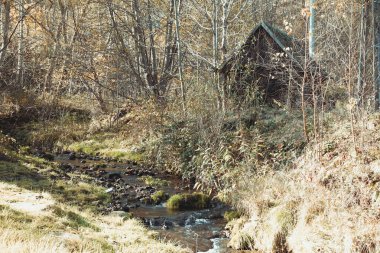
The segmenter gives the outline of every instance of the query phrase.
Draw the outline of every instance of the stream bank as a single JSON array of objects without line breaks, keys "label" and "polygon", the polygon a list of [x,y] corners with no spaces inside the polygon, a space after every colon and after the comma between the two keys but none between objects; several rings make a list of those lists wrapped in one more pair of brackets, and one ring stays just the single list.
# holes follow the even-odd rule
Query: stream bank
[{"label": "stream bank", "polygon": [[166,207],[165,201],[158,203],[152,203],[151,196],[160,191],[165,193],[166,198],[175,194],[189,193],[193,192],[191,185],[170,174],[157,172],[152,168],[145,168],[134,162],[121,162],[115,159],[105,158],[98,156],[92,156],[80,153],[66,151],[53,157],[47,157],[47,154],[41,154],[47,158],[53,159],[59,163],[64,176],[71,173],[76,173],[84,175],[83,180],[94,180],[100,185],[108,189],[105,191],[112,196],[112,201],[110,205],[104,208],[103,212],[128,217],[133,217],[141,220],[144,225],[154,231],[158,232],[159,239],[167,240],[191,249],[195,252],[212,252],[219,253],[232,252],[227,246],[228,241],[224,229],[226,222],[223,217],[224,212],[230,209],[229,207],[217,201],[212,201],[209,208],[200,210],[173,210]]}]

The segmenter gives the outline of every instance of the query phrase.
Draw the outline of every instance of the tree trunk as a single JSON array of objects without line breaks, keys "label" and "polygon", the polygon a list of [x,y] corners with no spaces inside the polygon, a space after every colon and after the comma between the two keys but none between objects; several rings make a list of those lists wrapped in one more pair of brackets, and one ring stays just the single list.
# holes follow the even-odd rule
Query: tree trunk
[{"label": "tree trunk", "polygon": [[362,97],[363,77],[363,62],[364,64],[363,56],[365,53],[365,45],[364,40],[365,34],[364,36],[365,30],[364,24],[365,22],[364,13],[365,9],[364,0],[361,0],[361,13],[360,24],[359,37],[359,49],[358,70],[357,84],[356,91],[356,98],[359,106],[359,104],[361,104]]},{"label": "tree trunk", "polygon": [[[219,15],[218,8],[219,10],[219,1],[221,0],[213,0],[213,17],[212,21],[213,39],[213,64],[215,69],[219,68],[218,67],[219,61],[219,35],[218,31],[219,27],[218,25]],[[222,101],[221,96],[220,81],[219,76],[215,70],[214,72],[214,86],[216,83],[217,99],[217,106],[220,110],[222,107]]]},{"label": "tree trunk", "polygon": [[175,5],[175,8],[174,6],[175,12],[176,32],[177,51],[178,57],[178,70],[180,82],[181,90],[182,107],[185,114],[186,112],[186,105],[185,88],[183,79],[182,60],[182,51],[180,35],[180,26],[179,15],[181,0],[176,0],[174,1]]},{"label": "tree trunk", "polygon": [[3,33],[1,50],[0,55],[0,62],[2,63],[5,59],[8,46],[9,42],[9,37],[8,39],[9,34],[10,20],[10,10],[11,2],[12,1],[8,0],[3,4],[5,5],[3,9],[2,20],[3,18],[2,25],[2,31]]},{"label": "tree trunk", "polygon": [[315,0],[310,0],[310,11],[309,30],[309,56],[311,60],[313,60],[315,56],[315,11]]},{"label": "tree trunk", "polygon": [[373,5],[374,3],[374,10],[373,14],[375,15],[374,18],[374,28],[375,30],[374,34],[375,40],[374,38],[375,46],[375,75],[375,81],[376,105],[376,109],[380,109],[380,0],[374,0]]},{"label": "tree trunk", "polygon": [[227,57],[228,37],[227,39],[228,29],[228,15],[230,6],[230,2],[229,0],[225,0],[223,3],[223,7],[222,22],[222,43],[221,49],[222,53],[222,57],[223,63],[226,59]]},{"label": "tree trunk", "polygon": [[18,85],[22,87],[23,86],[24,76],[23,78],[24,72],[24,61],[23,57],[24,51],[24,17],[25,13],[24,6],[24,0],[20,0],[19,7],[19,18],[20,22],[19,27],[19,38],[18,49],[17,56],[18,54],[17,67],[17,79]]}]

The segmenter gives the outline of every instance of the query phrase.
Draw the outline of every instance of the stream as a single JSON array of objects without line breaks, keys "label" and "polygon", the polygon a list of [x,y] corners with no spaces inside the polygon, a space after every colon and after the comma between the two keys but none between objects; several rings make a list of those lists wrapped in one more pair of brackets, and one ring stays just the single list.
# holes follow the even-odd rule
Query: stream
[{"label": "stream", "polygon": [[[159,238],[191,249],[195,252],[220,253],[235,252],[227,247],[228,239],[226,238],[224,229],[226,222],[223,218],[224,212],[230,208],[216,201],[212,203],[211,208],[207,209],[190,211],[180,211],[168,209],[165,202],[158,204],[150,203],[146,201],[151,195],[160,190],[164,191],[168,197],[178,193],[189,193],[193,192],[189,184],[172,175],[165,173],[157,173],[153,169],[145,168],[133,162],[122,162],[112,159],[104,158],[71,152],[65,152],[55,157],[55,161],[60,162],[60,167],[66,174],[71,173],[88,175],[89,180],[96,180],[97,183],[107,188],[106,192],[112,196],[112,204],[106,208],[105,212],[121,212],[123,211],[132,213],[135,218],[140,219],[145,226],[159,233]],[[147,177],[159,180],[166,183],[162,185],[148,186],[144,181]]]}]

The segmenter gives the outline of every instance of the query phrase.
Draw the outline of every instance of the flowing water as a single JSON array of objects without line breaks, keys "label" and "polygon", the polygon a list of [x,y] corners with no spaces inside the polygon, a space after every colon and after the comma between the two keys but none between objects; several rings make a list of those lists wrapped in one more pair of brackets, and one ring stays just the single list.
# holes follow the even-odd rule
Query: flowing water
[{"label": "flowing water", "polygon": [[[121,162],[97,157],[93,157],[81,154],[66,153],[57,156],[55,160],[62,164],[61,167],[72,173],[82,173],[92,176],[102,185],[108,188],[108,192],[112,195],[114,203],[107,211],[122,210],[126,208],[137,218],[141,219],[144,224],[151,229],[158,232],[160,238],[189,248],[196,252],[221,253],[234,252],[227,248],[228,239],[224,235],[224,228],[226,223],[221,215],[229,208],[221,204],[214,203],[212,208],[208,209],[193,211],[176,211],[166,208],[166,204],[162,203],[158,205],[152,204],[146,204],[140,200],[161,189],[170,196],[177,193],[191,192],[184,182],[175,177],[168,174],[158,174],[150,169],[143,168],[134,163]],[[168,185],[159,187],[152,187],[146,186],[141,177],[146,175],[168,181]]]}]

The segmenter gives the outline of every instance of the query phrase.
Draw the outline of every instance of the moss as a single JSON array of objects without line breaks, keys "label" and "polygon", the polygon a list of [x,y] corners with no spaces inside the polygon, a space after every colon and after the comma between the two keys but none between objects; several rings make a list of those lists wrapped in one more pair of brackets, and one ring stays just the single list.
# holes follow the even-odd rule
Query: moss
[{"label": "moss", "polygon": [[177,210],[195,210],[207,208],[210,206],[210,201],[211,201],[210,197],[202,193],[194,193],[190,194],[184,193],[186,194],[177,194],[172,196],[167,202],[167,208]]},{"label": "moss", "polygon": [[151,199],[153,203],[158,204],[159,204],[164,201],[167,200],[168,196],[164,191],[160,190],[161,191],[158,191],[151,195]]},{"label": "moss", "polygon": [[241,217],[241,214],[237,211],[232,210],[230,211],[226,211],[223,216],[226,221],[229,222],[233,220],[233,219],[237,219]]},{"label": "moss", "polygon": [[149,186],[153,186],[158,187],[168,186],[169,185],[169,181],[158,178],[157,178],[150,176],[143,176],[139,178],[140,180],[144,181],[145,184]]}]

